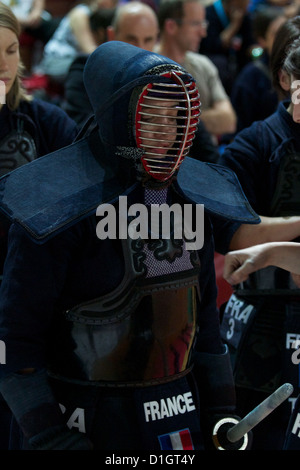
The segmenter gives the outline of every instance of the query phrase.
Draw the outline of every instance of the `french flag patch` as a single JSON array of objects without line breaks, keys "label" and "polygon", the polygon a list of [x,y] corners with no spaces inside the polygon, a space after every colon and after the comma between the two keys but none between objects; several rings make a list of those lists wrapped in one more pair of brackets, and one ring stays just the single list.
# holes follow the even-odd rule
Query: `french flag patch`
[{"label": "french flag patch", "polygon": [[186,429],[158,436],[160,446],[162,450],[192,450],[194,449],[190,432],[188,428]]}]

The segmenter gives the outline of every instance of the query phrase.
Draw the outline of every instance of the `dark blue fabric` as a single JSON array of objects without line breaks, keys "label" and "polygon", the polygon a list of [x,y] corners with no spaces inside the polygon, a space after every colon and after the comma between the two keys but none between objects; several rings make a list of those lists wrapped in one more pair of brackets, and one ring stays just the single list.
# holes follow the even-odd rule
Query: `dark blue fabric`
[{"label": "dark blue fabric", "polygon": [[[134,186],[124,187],[120,181],[111,171],[109,167],[102,166],[94,157],[90,150],[87,138],[75,143],[57,152],[22,167],[0,179],[0,209],[11,219],[23,226],[37,240],[43,241],[83,218],[95,212],[98,205],[105,202],[112,202],[121,194],[128,194]],[[220,166],[186,158],[180,168],[176,187],[187,199],[199,204],[203,204],[209,212],[231,220],[250,223],[258,223],[259,219],[248,203],[234,174]]]},{"label": "dark blue fabric", "polygon": [[245,128],[250,126],[253,122],[265,119],[276,111],[278,104],[278,98],[276,93],[272,87],[270,72],[266,73],[259,65],[260,64],[268,69],[269,66],[266,54],[261,58],[248,64],[244,67],[236,78],[232,87],[231,96],[232,103],[237,115],[237,133]]},{"label": "dark blue fabric", "polygon": [[180,66],[170,59],[123,42],[115,41],[108,41],[97,48],[89,57],[84,69],[83,78],[85,87],[94,111],[95,116],[99,126],[100,137],[104,142],[114,146],[120,145],[124,146],[133,145],[132,137],[128,127],[119,123],[130,123],[130,118],[128,115],[130,99],[133,88],[157,81],[162,82],[162,78],[154,75],[147,75],[152,68],[160,66],[165,70],[166,66],[175,66],[179,67],[184,71]]},{"label": "dark blue fabric", "polygon": [[218,69],[221,80],[229,97],[231,93],[232,86],[237,75],[243,68],[247,64],[252,60],[248,50],[252,46],[256,44],[253,36],[251,18],[249,14],[246,14],[239,29],[235,35],[242,44],[238,47],[234,45],[227,47],[223,47],[221,40],[220,35],[225,28],[224,24],[220,18],[214,3],[206,6],[206,18],[209,23],[206,37],[202,38],[199,50],[200,53],[205,55],[211,59]]},{"label": "dark blue fabric", "polygon": [[112,201],[124,189],[110,169],[100,165],[90,152],[88,139],[83,139],[43,158],[21,167],[0,180],[2,205],[2,210],[10,219],[18,222],[28,230],[37,240],[46,238],[50,235],[92,213],[96,213],[96,207],[102,202]]},{"label": "dark blue fabric", "polygon": [[177,179],[178,184],[180,189],[186,198],[198,204],[204,204],[205,209],[212,214],[231,220],[246,223],[259,223],[259,217],[253,210],[244,195],[243,191],[235,174],[224,167],[217,164],[201,163],[190,158],[186,158],[180,168]]},{"label": "dark blue fabric", "polygon": [[[31,366],[39,369],[44,367],[47,354],[46,344],[49,340],[51,348],[51,335],[59,325],[59,316],[62,312],[84,301],[96,298],[109,292],[121,282],[124,274],[124,264],[120,240],[99,240],[96,235],[97,216],[90,216],[42,245],[33,242],[22,228],[13,224],[10,231],[10,241],[8,255],[5,265],[5,273],[0,292],[0,336],[6,345],[7,364],[0,366],[0,376]],[[208,261],[213,259],[214,246],[211,238],[209,220],[205,221],[206,234],[204,247],[200,252],[201,269],[200,286],[202,299],[201,324],[198,347],[214,352],[219,346],[217,340],[212,340],[218,320],[214,302],[216,291],[214,283],[214,265]],[[30,296],[31,286],[35,286],[35,292]]]},{"label": "dark blue fabric", "polygon": [[[108,293],[121,282],[124,272],[124,261],[119,240],[99,240],[96,235],[96,216],[90,216],[43,244],[36,244],[29,238],[24,230],[17,225],[13,224],[10,231],[10,242],[4,277],[0,293],[0,336],[6,345],[7,363],[0,366],[0,377],[3,378],[13,372],[29,366],[39,368],[45,367],[51,357],[51,352],[55,345],[56,332],[60,327],[63,311],[75,305]],[[214,255],[214,246],[209,221],[205,219],[205,246],[199,251],[201,266],[199,281],[201,300],[199,308],[197,341],[195,347],[197,351],[205,351],[218,354],[224,350],[219,334],[219,316],[216,307],[216,289],[213,259]],[[123,439],[116,431],[116,436],[122,444]],[[111,419],[111,415],[105,418],[105,413],[103,419]],[[103,409],[100,400],[98,405]],[[99,436],[95,436],[96,442]]]},{"label": "dark blue fabric", "polygon": [[[0,114],[0,142],[9,134],[13,131],[21,128],[25,131],[33,138],[37,153],[37,157],[40,157],[65,146],[70,144],[75,138],[78,132],[76,123],[72,120],[58,107],[46,102],[36,99],[29,101],[21,101],[19,106],[14,112],[10,111],[6,105],[2,106]],[[0,393],[0,449],[4,450],[9,447],[10,424],[12,419],[11,411]],[[0,224],[0,273],[2,278],[4,262],[7,250],[7,237],[10,224],[8,220],[1,213]],[[31,180],[30,174],[27,181]],[[54,180],[57,175],[53,175]]]},{"label": "dark blue fabric", "polygon": [[293,411],[290,420],[283,448],[285,450],[300,450],[300,394],[295,403]]},{"label": "dark blue fabric", "polygon": [[[13,132],[20,129],[26,132],[33,140],[36,150],[36,157],[40,157],[57,150],[71,143],[75,138],[78,132],[76,124],[58,107],[40,100],[35,99],[29,102],[22,100],[16,111],[11,112],[6,105],[1,108],[0,117],[0,142]],[[0,216],[0,274],[2,274],[4,260],[7,249],[7,235],[10,223],[2,213]],[[31,175],[27,175],[27,180],[25,184],[25,193],[28,180],[35,184],[39,181],[32,181]],[[55,180],[60,170],[51,176]],[[24,203],[28,202],[27,195],[24,195]],[[8,152],[13,152],[15,148],[11,148]],[[5,164],[2,169],[6,168],[7,172],[7,167]],[[8,157],[13,154],[9,153]],[[18,187],[15,191],[18,192]],[[4,157],[4,163],[6,162]]]},{"label": "dark blue fabric", "polygon": [[16,128],[18,118],[23,122],[24,128],[34,139],[37,149],[38,156],[42,156],[68,145],[74,140],[78,132],[77,124],[63,111],[59,107],[47,102],[37,99],[28,102],[22,101],[16,111],[11,112],[5,104],[1,109],[0,116],[0,141],[12,130]]},{"label": "dark blue fabric", "polygon": [[276,112],[264,121],[260,121],[253,123],[250,127],[245,129],[238,134],[232,143],[228,145],[224,152],[220,157],[220,163],[233,170],[236,174],[240,182],[244,192],[254,210],[259,214],[267,216],[270,214],[270,205],[276,186],[278,171],[282,156],[288,151],[300,152],[300,148],[299,125],[294,122],[291,115],[287,111],[289,101],[285,101],[280,103]]},{"label": "dark blue fabric", "polygon": [[[224,55],[228,58],[230,53],[229,50],[224,49],[221,43],[220,34],[224,29],[224,27],[216,11],[214,3],[206,7],[206,18],[209,22],[208,34],[201,41],[199,52],[211,57],[216,54],[220,54]],[[252,31],[251,22],[251,18],[249,14],[246,15],[239,30],[236,35],[242,38],[242,43],[241,48],[237,54],[239,70],[250,61],[250,56],[247,56],[246,50],[251,46],[255,44]]]}]

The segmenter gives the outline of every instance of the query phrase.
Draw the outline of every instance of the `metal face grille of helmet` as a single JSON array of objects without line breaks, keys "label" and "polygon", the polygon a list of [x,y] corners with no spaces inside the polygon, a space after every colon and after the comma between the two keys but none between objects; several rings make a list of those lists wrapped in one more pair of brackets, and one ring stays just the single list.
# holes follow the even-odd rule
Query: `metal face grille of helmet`
[{"label": "metal face grille of helmet", "polygon": [[144,153],[141,160],[145,171],[154,178],[161,181],[167,181],[179,167],[192,144],[200,115],[200,95],[193,79],[182,72],[172,70],[161,75],[170,79],[165,83],[151,83],[144,88],[139,98],[136,110],[135,123],[135,131],[137,147],[142,149]]}]

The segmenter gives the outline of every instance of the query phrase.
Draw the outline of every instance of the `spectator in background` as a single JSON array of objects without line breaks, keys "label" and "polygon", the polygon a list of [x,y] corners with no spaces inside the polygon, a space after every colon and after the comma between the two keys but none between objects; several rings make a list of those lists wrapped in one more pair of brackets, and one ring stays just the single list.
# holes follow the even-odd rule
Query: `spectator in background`
[{"label": "spectator in background", "polygon": [[43,47],[53,34],[57,27],[60,21],[60,18],[54,18],[49,12],[45,10],[45,0],[2,0],[2,2],[11,8],[20,24],[22,30],[19,38],[22,61],[25,66],[28,73],[30,73],[32,65],[34,52],[36,52],[38,40]]},{"label": "spectator in background", "polygon": [[55,82],[63,84],[70,66],[74,59],[81,53],[89,54],[96,49],[97,44],[91,30],[89,18],[91,13],[98,7],[103,7],[103,0],[90,0],[76,6],[63,18],[55,32],[45,46],[42,59],[37,68],[38,72],[46,75]]},{"label": "spectator in background", "polygon": [[198,53],[201,40],[206,36],[208,23],[205,18],[205,8],[200,0],[162,0],[159,7],[158,15],[160,30],[160,40],[155,50],[157,52],[172,59],[181,65],[190,73],[194,76],[200,93],[202,110],[201,119],[207,130],[214,137],[216,144],[221,135],[229,133],[234,133],[236,129],[236,116],[228,96],[225,91],[220,79],[219,74],[217,69],[208,57]]},{"label": "spectator in background", "polygon": [[[20,59],[18,38],[20,34],[20,25],[9,7],[0,2],[0,83],[5,85],[5,100],[1,99],[0,108],[0,176],[33,160],[67,145],[71,143],[77,134],[77,128],[75,122],[70,119],[63,110],[53,105],[28,96],[22,87],[21,82],[23,67]],[[9,436],[8,425],[11,415],[9,410],[0,398],[0,449],[7,449]],[[7,250],[8,232],[11,223],[1,214],[0,221],[0,284],[2,279],[3,268]]]},{"label": "spectator in background", "polygon": [[279,7],[283,9],[284,13],[287,18],[291,18],[300,14],[300,6],[298,0],[250,0],[249,5],[249,12],[252,14],[262,7],[268,6],[273,7]]},{"label": "spectator in background", "polygon": [[227,93],[230,96],[232,85],[237,75],[248,62],[252,61],[251,51],[255,45],[255,41],[252,32],[252,28],[251,17],[248,11],[249,0],[217,0],[206,7],[206,15],[209,25],[206,36],[200,44],[199,52],[210,58],[217,67],[219,71],[220,77]]},{"label": "spectator in background", "polygon": [[232,88],[231,99],[234,108],[238,117],[237,132],[250,125],[255,121],[264,119],[270,115],[276,110],[278,103],[278,96],[272,85],[271,73],[270,69],[269,60],[274,38],[279,28],[287,19],[284,15],[282,9],[274,7],[266,7],[258,10],[254,13],[253,20],[253,33],[258,44],[263,50],[262,56],[251,62],[244,67],[235,80]]},{"label": "spectator in background", "polygon": [[44,43],[46,43],[54,32],[58,24],[59,19],[53,18],[49,12],[45,8],[46,3],[45,0],[2,0],[2,2],[10,7],[18,20],[22,29],[22,34],[24,31],[28,34],[40,40]]},{"label": "spectator in background", "polygon": [[130,2],[120,5],[116,10],[112,23],[108,28],[107,32],[108,40],[116,40],[125,42],[149,51],[153,51],[154,47],[158,41],[159,29],[157,16],[153,8],[142,2],[130,1]]},{"label": "spectator in background", "polygon": [[[96,12],[92,13],[90,19],[92,31],[98,30],[97,36],[94,36],[96,41],[101,41],[98,45],[107,40],[117,40],[133,44],[146,50],[152,51],[154,46],[157,42],[159,29],[156,14],[151,7],[141,2],[136,1],[133,1],[120,5],[114,9],[107,9],[99,8]],[[64,85],[64,102],[63,106],[67,113],[81,126],[85,123],[89,116],[93,114],[91,105],[83,85],[83,70],[89,54],[80,54],[73,62],[68,72]]]},{"label": "spectator in background", "polygon": [[[89,54],[79,54],[71,64],[64,82],[64,96],[62,102],[62,107],[73,120],[81,127],[93,113],[91,105],[83,84],[83,70]],[[99,45],[107,41],[107,28],[111,23],[115,10],[107,8],[99,8],[90,14],[90,26],[95,42]]]}]

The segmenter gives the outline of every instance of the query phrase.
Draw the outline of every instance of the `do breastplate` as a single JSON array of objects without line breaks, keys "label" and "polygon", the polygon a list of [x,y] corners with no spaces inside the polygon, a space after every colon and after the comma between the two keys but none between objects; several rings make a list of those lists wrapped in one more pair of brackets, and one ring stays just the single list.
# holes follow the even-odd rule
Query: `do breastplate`
[{"label": "do breastplate", "polygon": [[21,130],[12,130],[0,143],[0,177],[13,170],[33,160],[37,157],[36,147],[33,139],[27,131]]},{"label": "do breastplate", "polygon": [[[295,215],[299,212],[300,202],[300,154],[290,150],[282,159],[279,169],[276,187],[270,208],[271,217]],[[236,291],[236,295],[273,295],[300,296],[300,290],[294,282],[289,272],[276,267],[271,266],[260,270],[250,275],[248,280],[243,283]]]},{"label": "do breastplate", "polygon": [[112,292],[102,297],[77,306],[66,312],[65,323],[66,329],[61,347],[60,359],[52,370],[58,375],[68,378],[93,382],[98,385],[135,384],[144,384],[159,380],[169,380],[174,375],[184,373],[188,367],[196,330],[196,309],[198,290],[198,276],[200,265],[197,252],[185,250],[185,241],[181,239],[133,240],[129,238],[122,241],[125,264],[125,275],[121,284]]}]

